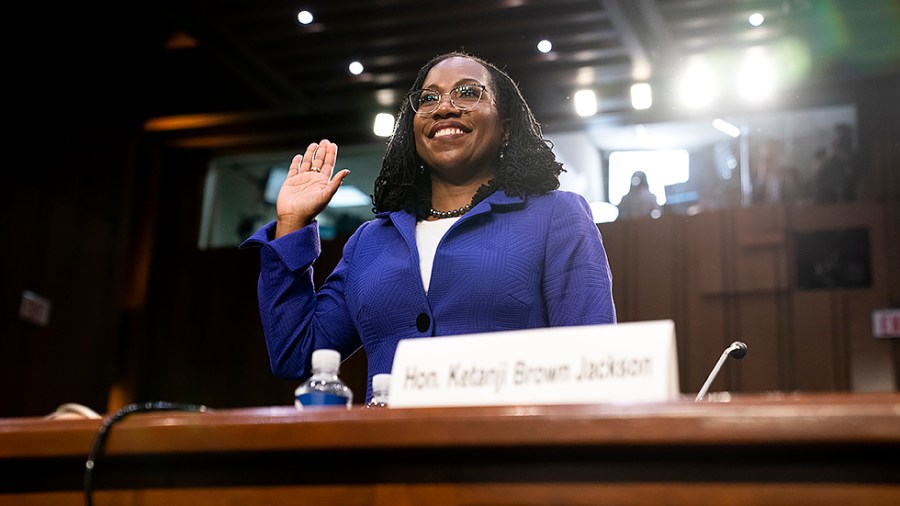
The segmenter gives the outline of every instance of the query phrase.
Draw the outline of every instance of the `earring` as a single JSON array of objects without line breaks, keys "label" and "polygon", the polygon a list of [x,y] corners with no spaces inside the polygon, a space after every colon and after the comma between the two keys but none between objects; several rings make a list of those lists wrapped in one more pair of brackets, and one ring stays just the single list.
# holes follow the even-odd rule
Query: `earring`
[{"label": "earring", "polygon": [[419,169],[419,174],[421,175],[425,173],[425,169],[424,164],[421,164],[420,162]]}]

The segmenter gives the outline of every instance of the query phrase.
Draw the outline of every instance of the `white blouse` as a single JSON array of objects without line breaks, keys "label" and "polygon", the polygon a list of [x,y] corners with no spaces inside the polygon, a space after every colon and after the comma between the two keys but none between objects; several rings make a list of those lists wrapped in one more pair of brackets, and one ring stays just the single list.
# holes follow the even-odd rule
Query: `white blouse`
[{"label": "white blouse", "polygon": [[427,293],[429,288],[434,258],[438,246],[442,238],[453,224],[458,221],[459,217],[448,218],[431,221],[422,220],[417,223],[415,231],[415,238],[419,255],[420,270],[425,291]]}]

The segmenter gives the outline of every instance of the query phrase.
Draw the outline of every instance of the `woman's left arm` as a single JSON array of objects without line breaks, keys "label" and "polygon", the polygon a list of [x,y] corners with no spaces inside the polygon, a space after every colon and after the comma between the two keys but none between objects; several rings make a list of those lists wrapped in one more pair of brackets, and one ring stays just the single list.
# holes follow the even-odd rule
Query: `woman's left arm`
[{"label": "woman's left arm", "polygon": [[545,251],[543,294],[550,326],[559,326],[616,323],[616,314],[612,291],[612,275],[600,232],[593,219],[590,208],[585,199],[577,194],[558,190],[554,195]]}]

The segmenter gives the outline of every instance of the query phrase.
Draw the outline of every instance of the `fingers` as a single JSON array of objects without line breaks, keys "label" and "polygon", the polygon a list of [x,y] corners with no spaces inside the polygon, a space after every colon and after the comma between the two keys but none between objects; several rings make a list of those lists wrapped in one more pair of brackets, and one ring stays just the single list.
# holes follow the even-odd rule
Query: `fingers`
[{"label": "fingers", "polygon": [[335,190],[340,186],[345,178],[352,172],[348,169],[343,169],[336,174],[330,183],[336,186]]},{"label": "fingers", "polygon": [[[311,159],[309,170],[322,173],[329,178],[336,158],[337,146],[326,139],[323,139],[314,150],[313,156],[309,158],[310,150],[307,150],[307,158]],[[311,147],[315,145],[314,142]]]},{"label": "fingers", "polygon": [[337,152],[337,145],[326,140],[324,140],[322,146],[325,146],[325,152],[323,158],[323,163],[321,167],[323,174],[330,177],[333,171],[336,160]]},{"label": "fingers", "polygon": [[[295,174],[299,172],[320,172],[329,177],[333,170],[337,154],[337,145],[324,138],[320,143],[310,143],[304,155],[296,155],[292,161],[291,170],[291,174]],[[295,169],[295,163],[297,164]]]},{"label": "fingers", "polygon": [[298,174],[300,165],[303,158],[303,155],[298,154],[293,157],[291,162],[289,168],[288,176],[293,176]]},{"label": "fingers", "polygon": [[306,172],[311,170],[315,154],[319,145],[316,143],[310,143],[307,148],[305,153],[302,157],[302,160],[299,166],[299,172]]},{"label": "fingers", "polygon": [[329,182],[327,187],[328,195],[328,200],[330,201],[341,185],[343,181],[350,173],[350,169],[344,169],[335,174],[333,179]]}]

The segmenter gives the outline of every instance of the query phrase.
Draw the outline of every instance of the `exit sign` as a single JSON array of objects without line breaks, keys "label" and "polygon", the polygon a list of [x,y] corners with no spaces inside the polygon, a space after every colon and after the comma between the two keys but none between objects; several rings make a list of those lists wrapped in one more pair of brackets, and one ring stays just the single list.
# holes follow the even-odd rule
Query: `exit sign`
[{"label": "exit sign", "polygon": [[884,309],[874,310],[872,314],[873,335],[877,338],[895,338],[900,337],[900,308]]}]

